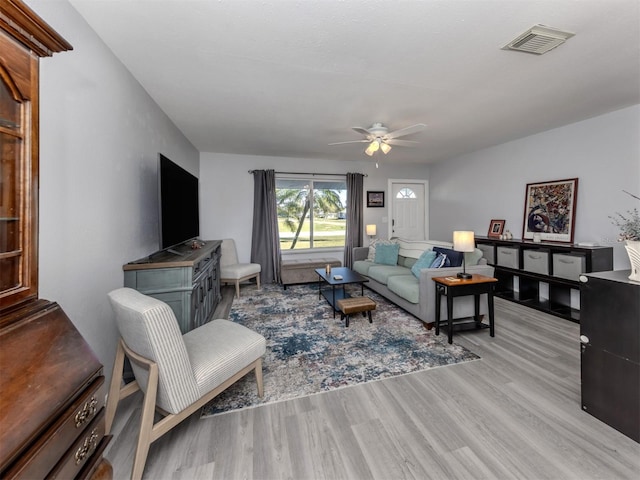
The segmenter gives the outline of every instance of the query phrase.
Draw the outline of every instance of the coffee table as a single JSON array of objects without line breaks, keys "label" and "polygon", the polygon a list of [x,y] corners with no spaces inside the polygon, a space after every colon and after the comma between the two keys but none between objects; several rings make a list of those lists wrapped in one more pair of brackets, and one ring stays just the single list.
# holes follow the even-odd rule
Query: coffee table
[{"label": "coffee table", "polygon": [[[352,284],[361,284],[361,295],[364,295],[364,283],[369,281],[369,279],[346,267],[334,267],[328,272],[323,268],[314,269],[319,276],[318,285],[319,299],[323,296],[333,308],[334,318],[336,313],[339,309],[337,301],[343,298],[349,298],[350,296],[345,290],[345,285]],[[328,284],[331,288],[322,288],[323,283]],[[341,278],[335,279],[336,276]]]}]

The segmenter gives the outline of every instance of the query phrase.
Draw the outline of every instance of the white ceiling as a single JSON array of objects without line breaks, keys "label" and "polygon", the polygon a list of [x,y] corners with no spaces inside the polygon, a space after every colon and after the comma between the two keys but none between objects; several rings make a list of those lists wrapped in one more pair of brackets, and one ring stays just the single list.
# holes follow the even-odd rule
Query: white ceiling
[{"label": "white ceiling", "polygon": [[[326,145],[330,143],[363,138],[350,127],[366,127],[380,121],[393,130],[421,122],[429,125],[426,130],[403,139],[420,141],[420,147],[394,147],[385,160],[409,163],[431,163],[640,103],[640,2],[636,0],[261,0],[69,0],[199,151],[327,159],[362,160],[365,144]],[[535,24],[544,24],[576,33],[563,45],[542,56],[501,50],[502,46]]]}]

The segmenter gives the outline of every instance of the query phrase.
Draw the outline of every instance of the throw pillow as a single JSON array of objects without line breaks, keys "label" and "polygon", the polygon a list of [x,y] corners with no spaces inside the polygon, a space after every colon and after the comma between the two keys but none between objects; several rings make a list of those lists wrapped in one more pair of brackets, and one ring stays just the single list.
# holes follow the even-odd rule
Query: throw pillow
[{"label": "throw pillow", "polygon": [[421,255],[416,262],[411,268],[413,275],[419,278],[421,269],[429,268],[435,259],[438,254],[432,250],[425,250]]},{"label": "throw pillow", "polygon": [[376,247],[378,245],[385,245],[394,244],[396,243],[390,240],[375,239],[370,243],[369,250],[367,260],[373,262],[375,261],[375,257]]},{"label": "throw pillow", "polygon": [[444,267],[447,259],[446,255],[442,253],[437,253],[435,259],[430,266],[430,268],[440,268]]},{"label": "throw pillow", "polygon": [[396,265],[398,257],[399,249],[399,244],[379,244],[376,246],[375,259],[375,263],[385,265]]},{"label": "throw pillow", "polygon": [[459,252],[451,249],[440,247],[434,247],[433,250],[439,253],[446,255],[447,259],[445,266],[448,267],[458,267],[462,265],[464,254],[463,252]]}]

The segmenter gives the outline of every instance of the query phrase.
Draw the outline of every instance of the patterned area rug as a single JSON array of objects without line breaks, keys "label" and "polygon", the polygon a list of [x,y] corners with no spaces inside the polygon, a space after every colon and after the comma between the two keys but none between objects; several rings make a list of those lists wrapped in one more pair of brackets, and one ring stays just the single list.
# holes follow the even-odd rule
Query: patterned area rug
[{"label": "patterned area rug", "polygon": [[[372,314],[373,324],[360,314],[352,315],[349,328],[345,328],[338,312],[334,320],[331,308],[324,298],[318,299],[317,284],[291,286],[284,290],[280,285],[267,284],[259,291],[255,285],[243,287],[241,299],[234,299],[229,319],[260,333],[267,339],[267,350],[263,360],[264,398],[258,398],[254,374],[250,373],[206,405],[201,412],[203,417],[327,391],[343,387],[480,358],[457,344],[447,345],[446,335],[435,336],[434,329],[427,331],[417,319],[373,292],[365,288],[365,294],[377,302],[377,308]],[[347,288],[355,297],[360,295],[360,287]]]}]

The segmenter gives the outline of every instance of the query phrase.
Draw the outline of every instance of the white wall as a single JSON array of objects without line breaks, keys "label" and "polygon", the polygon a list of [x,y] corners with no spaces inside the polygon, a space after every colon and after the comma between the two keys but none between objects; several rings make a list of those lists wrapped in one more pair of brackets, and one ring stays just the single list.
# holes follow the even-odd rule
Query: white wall
[{"label": "white wall", "polygon": [[[428,179],[428,167],[423,165],[394,165],[391,157],[379,163],[379,168],[375,168],[375,161],[367,158],[359,161],[336,161],[312,159],[236,155],[213,153],[202,153],[200,159],[201,203],[201,238],[206,239],[234,238],[237,245],[239,260],[247,263],[250,259],[253,206],[253,176],[247,172],[253,169],[273,169],[278,172],[325,173],[362,173],[368,175],[364,179],[364,193],[368,190],[387,190],[387,179],[392,178]],[[363,225],[376,223],[379,237],[386,238],[387,224],[382,220],[389,215],[386,208],[367,208],[365,199],[363,211]],[[367,238],[363,231],[363,240],[366,245]]]},{"label": "white wall", "polygon": [[161,151],[196,175],[199,167],[199,154],[146,93],[67,1],[32,0],[27,2],[31,8],[73,45],[74,50],[41,59],[40,118],[40,246],[39,251],[40,297],[58,302],[93,349],[110,375],[115,351],[116,329],[106,294],[123,284],[122,264],[158,250],[157,178],[157,154]]},{"label": "white wall", "polygon": [[628,108],[459,157],[432,166],[430,180],[430,211],[432,236],[443,238],[458,229],[472,229],[479,235],[486,236],[491,219],[506,219],[505,229],[509,229],[517,239],[522,237],[525,189],[527,183],[568,178],[579,178],[577,198],[574,242],[596,242],[600,245],[614,247],[614,270],[630,269],[629,261],[622,244],[617,242],[618,231],[607,216],[640,206],[640,202],[623,193],[622,189],[640,196],[640,105]]}]

